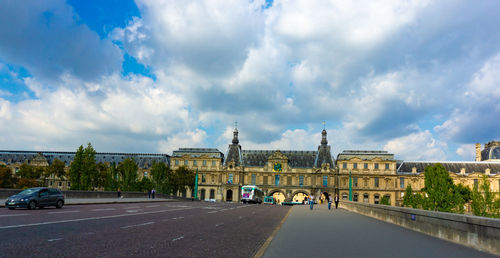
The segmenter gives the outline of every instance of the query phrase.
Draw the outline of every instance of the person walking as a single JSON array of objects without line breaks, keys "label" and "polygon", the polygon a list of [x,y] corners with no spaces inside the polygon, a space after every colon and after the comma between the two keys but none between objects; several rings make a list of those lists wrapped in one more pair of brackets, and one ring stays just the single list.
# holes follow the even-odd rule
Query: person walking
[{"label": "person walking", "polygon": [[314,200],[314,196],[315,195],[311,194],[309,199],[310,203],[310,210],[313,210]]},{"label": "person walking", "polygon": [[338,209],[339,197],[337,193],[335,196],[334,203],[335,201],[335,208]]},{"label": "person walking", "polygon": [[330,211],[331,208],[332,198],[330,194],[328,197],[328,208]]},{"label": "person walking", "polygon": [[117,190],[117,197],[120,198],[121,198],[121,191],[119,187]]},{"label": "person walking", "polygon": [[148,198],[150,199],[151,198],[152,190],[148,190]]},{"label": "person walking", "polygon": [[155,194],[156,192],[154,188],[151,190],[152,199],[156,198],[155,197]]}]

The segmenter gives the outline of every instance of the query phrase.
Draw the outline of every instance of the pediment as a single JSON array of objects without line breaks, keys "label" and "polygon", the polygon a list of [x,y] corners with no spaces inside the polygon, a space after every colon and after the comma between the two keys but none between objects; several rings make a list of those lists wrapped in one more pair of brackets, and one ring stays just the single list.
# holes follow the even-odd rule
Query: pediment
[{"label": "pediment", "polygon": [[278,150],[276,151],[268,157],[268,161],[288,161],[288,157],[282,153]]}]

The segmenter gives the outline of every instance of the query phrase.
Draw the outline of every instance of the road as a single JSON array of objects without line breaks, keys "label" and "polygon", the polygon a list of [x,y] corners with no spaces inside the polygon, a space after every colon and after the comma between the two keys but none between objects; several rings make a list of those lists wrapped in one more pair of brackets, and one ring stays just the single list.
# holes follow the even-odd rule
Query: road
[{"label": "road", "polygon": [[285,257],[289,258],[296,257],[414,257],[418,258],[425,257],[497,257],[476,250],[388,223],[341,209],[328,210],[326,205],[315,205],[314,210],[309,210],[308,206],[295,206],[266,250],[263,257],[267,258],[274,257]]},{"label": "road", "polygon": [[0,257],[133,257],[251,257],[279,224],[288,211],[289,206],[247,205],[231,203],[185,202],[162,202],[160,203],[143,203],[80,205],[65,206],[61,209],[48,208],[34,210],[18,209],[14,210],[0,209]]}]

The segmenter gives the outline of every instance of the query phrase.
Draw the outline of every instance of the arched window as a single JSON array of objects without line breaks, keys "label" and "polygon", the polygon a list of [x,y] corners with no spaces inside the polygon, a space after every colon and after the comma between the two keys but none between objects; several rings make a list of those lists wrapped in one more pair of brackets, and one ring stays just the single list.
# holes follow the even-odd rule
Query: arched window
[{"label": "arched window", "polygon": [[354,193],[353,196],[353,201],[358,202],[358,193]]},{"label": "arched window", "polygon": [[364,195],[363,193],[363,202],[365,203],[369,203],[369,194],[365,193]]},{"label": "arched window", "polygon": [[380,199],[380,195],[379,194],[375,194],[374,197],[374,204],[379,204]]},{"label": "arched window", "polygon": [[202,189],[201,192],[200,196],[200,200],[205,200],[205,189]]},{"label": "arched window", "polygon": [[216,190],[212,189],[210,191],[210,199],[215,199],[215,191]]},{"label": "arched window", "polygon": [[348,194],[346,193],[342,193],[342,200],[348,200]]}]

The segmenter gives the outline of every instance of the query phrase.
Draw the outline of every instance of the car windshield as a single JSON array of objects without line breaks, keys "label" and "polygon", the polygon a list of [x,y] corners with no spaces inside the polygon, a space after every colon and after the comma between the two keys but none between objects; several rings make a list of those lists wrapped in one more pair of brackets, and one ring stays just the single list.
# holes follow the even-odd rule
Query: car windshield
[{"label": "car windshield", "polygon": [[40,189],[27,189],[19,193],[19,195],[30,195],[38,191]]}]

